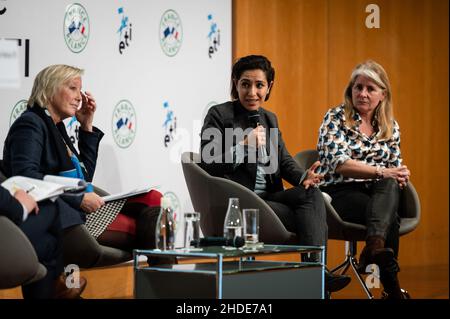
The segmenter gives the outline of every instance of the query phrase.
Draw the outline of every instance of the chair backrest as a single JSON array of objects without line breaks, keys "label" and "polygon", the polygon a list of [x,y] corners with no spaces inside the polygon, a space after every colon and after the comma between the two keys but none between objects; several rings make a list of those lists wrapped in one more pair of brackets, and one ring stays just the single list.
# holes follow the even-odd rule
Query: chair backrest
[{"label": "chair backrest", "polygon": [[43,265],[39,263],[37,256],[33,247],[28,239],[22,231],[10,220],[4,216],[0,216],[0,289],[6,289],[29,283],[42,278],[46,275],[46,269]]},{"label": "chair backrest", "polygon": [[[400,225],[399,234],[404,235],[414,230],[418,225],[420,221],[420,217],[421,213],[419,197],[411,181],[407,184],[407,187],[402,190],[401,195],[398,214],[400,218]],[[330,201],[325,198],[325,202],[327,211],[327,220],[329,231],[329,238],[331,239],[354,240],[364,240],[365,237],[366,227],[361,225],[343,221],[334,209]],[[319,153],[315,150],[306,150],[300,152],[294,157],[298,164],[304,169],[309,168],[315,161],[319,160]]]},{"label": "chair backrest", "polygon": [[194,209],[201,214],[200,221],[202,231],[205,236],[223,236],[223,225],[228,205],[229,198],[235,197],[239,198],[241,209],[248,208],[255,208],[259,209],[260,215],[260,241],[267,243],[276,243],[278,244],[295,242],[295,234],[288,231],[270,207],[257,195],[245,187],[233,181],[223,178],[211,176],[198,165],[200,161],[199,154],[190,152],[186,152],[182,154],[182,167],[186,182]]},{"label": "chair backrest", "polygon": [[[132,256],[131,252],[116,248],[103,245],[98,242],[89,232],[87,228],[84,224],[80,224],[65,230],[63,238],[63,256],[64,264],[76,264],[82,268],[86,268],[103,267],[117,264],[131,260]],[[94,191],[97,195],[102,196],[110,195],[109,193],[102,189],[94,185],[93,184]]]},{"label": "chair backrest", "polygon": [[63,260],[65,265],[74,264],[81,268],[103,267],[117,264],[131,260],[132,256],[131,252],[99,244],[95,238],[91,235],[84,224],[71,227],[65,230],[63,238]]}]

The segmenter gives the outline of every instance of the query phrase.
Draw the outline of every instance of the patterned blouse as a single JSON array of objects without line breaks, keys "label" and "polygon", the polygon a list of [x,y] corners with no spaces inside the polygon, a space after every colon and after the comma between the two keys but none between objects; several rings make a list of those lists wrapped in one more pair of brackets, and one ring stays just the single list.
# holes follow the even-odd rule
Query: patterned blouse
[{"label": "patterned blouse", "polygon": [[320,157],[321,165],[318,172],[325,175],[324,180],[321,184],[322,186],[344,182],[363,181],[365,179],[356,179],[345,177],[335,172],[336,167],[349,159],[353,159],[375,167],[400,167],[402,162],[400,150],[400,133],[398,123],[394,120],[393,134],[390,139],[379,139],[380,132],[376,132],[369,137],[359,131],[359,127],[362,121],[360,115],[356,112],[354,116],[355,123],[355,127],[348,127],[345,122],[344,105],[330,109],[326,114],[321,125],[317,147]]}]

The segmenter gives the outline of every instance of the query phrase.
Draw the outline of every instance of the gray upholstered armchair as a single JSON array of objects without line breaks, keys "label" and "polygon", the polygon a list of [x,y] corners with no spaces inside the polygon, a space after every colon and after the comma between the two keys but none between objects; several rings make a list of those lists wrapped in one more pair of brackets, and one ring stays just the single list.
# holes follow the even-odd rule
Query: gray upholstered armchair
[{"label": "gray upholstered armchair", "polygon": [[260,215],[260,241],[265,243],[282,244],[291,244],[296,242],[296,235],[288,231],[274,212],[259,196],[245,187],[233,181],[223,178],[211,176],[198,165],[200,161],[199,154],[190,152],[186,152],[182,154],[182,167],[186,182],[194,209],[201,213],[201,229],[205,236],[223,236],[223,225],[228,205],[228,199],[232,197],[239,197],[241,209],[248,208],[255,208],[259,209]]},{"label": "gray upholstered armchair", "polygon": [[0,216],[0,289],[6,289],[31,283],[44,277],[47,272],[46,268],[38,262],[38,258],[32,245],[23,232],[10,220],[4,216]]}]

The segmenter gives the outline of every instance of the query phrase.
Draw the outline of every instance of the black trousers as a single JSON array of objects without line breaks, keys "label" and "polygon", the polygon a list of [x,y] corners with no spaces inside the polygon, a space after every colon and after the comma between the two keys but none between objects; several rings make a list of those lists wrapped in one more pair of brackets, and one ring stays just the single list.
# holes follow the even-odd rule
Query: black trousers
[{"label": "black trousers", "polygon": [[332,204],[338,214],[346,221],[361,224],[367,226],[367,233],[366,237],[373,236],[382,236],[385,240],[385,247],[392,248],[397,259],[399,248],[399,233],[400,219],[397,213],[400,199],[400,189],[396,180],[390,178],[375,181],[342,183],[321,188],[332,197]]},{"label": "black trousers", "polygon": [[40,209],[38,215],[30,214],[24,223],[19,226],[28,238],[35,249],[39,262],[43,264],[47,270],[46,276],[42,279],[36,282],[22,286],[22,292],[24,299],[33,298],[52,298],[54,294],[55,280],[63,272],[62,248],[61,241],[62,231],[59,213],[56,204],[48,201],[38,203]]},{"label": "black trousers", "polygon": [[326,211],[322,195],[319,189],[313,187],[306,189],[302,186],[296,186],[289,189],[273,193],[264,193],[260,195],[265,201],[274,211],[280,219],[284,226],[290,231],[296,233],[299,245],[313,245],[326,246],[328,234],[328,227],[326,221]]}]

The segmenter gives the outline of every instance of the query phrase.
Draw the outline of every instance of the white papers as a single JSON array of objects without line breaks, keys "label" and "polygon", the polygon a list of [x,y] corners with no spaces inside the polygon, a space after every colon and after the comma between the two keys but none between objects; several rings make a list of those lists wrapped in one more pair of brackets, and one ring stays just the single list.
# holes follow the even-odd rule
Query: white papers
[{"label": "white papers", "polygon": [[145,187],[147,188],[135,189],[131,191],[124,192],[112,195],[103,196],[104,201],[107,202],[120,199],[129,198],[138,195],[146,193],[153,189],[155,189],[158,187]]},{"label": "white papers", "polygon": [[21,189],[25,191],[34,198],[37,202],[42,200],[56,197],[64,192],[67,186],[63,185],[36,179],[20,176],[15,176],[8,179],[1,184],[7,191],[8,189],[12,196],[17,190]]},{"label": "white papers", "polygon": [[65,177],[61,176],[49,175],[45,175],[43,179],[45,181],[49,182],[63,185],[67,186],[66,190],[81,190],[85,189],[87,185],[86,181],[83,180],[78,178]]}]

